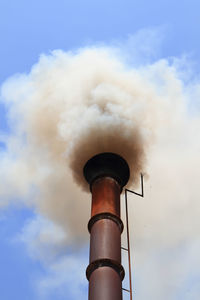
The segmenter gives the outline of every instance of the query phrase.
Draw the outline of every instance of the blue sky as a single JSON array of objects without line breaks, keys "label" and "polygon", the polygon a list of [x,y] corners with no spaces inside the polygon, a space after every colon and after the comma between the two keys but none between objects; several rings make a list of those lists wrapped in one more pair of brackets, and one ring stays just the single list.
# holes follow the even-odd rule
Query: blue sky
[{"label": "blue sky", "polygon": [[137,1],[63,1],[8,1],[2,0],[0,4],[1,10],[1,50],[1,71],[0,75],[1,81],[14,73],[27,71],[38,58],[40,53],[59,48],[66,50],[82,46],[89,42],[109,42],[114,39],[122,39],[142,28],[160,26],[167,26],[169,31],[164,38],[163,56],[176,56],[186,52],[192,52],[198,58],[200,45],[198,37],[199,33],[198,23],[199,25],[198,2],[194,0],[188,1]]},{"label": "blue sky", "polygon": [[[89,45],[98,44],[110,45],[117,44],[131,43],[130,38],[143,30],[156,33],[149,43],[156,48],[148,55],[147,43],[144,48],[140,44],[140,59],[143,54],[150,62],[167,57],[179,57],[186,55],[189,59],[195,75],[199,75],[200,67],[200,44],[199,35],[200,21],[199,17],[200,3],[196,0],[178,1],[166,0],[160,1],[156,0],[150,1],[145,0],[127,1],[112,0],[108,1],[101,0],[71,1],[64,0],[50,1],[0,0],[0,84],[15,73],[27,73],[38,60],[41,53],[48,53],[55,49],[71,50]],[[81,289],[81,293],[87,298],[87,281],[83,279],[85,275],[83,265],[80,269],[83,273],[79,279],[80,285],[74,284],[74,288],[68,278],[62,278],[57,285],[54,277],[59,271],[58,262],[53,264],[50,269],[48,265],[48,259],[44,264],[43,259],[32,253],[35,249],[28,249],[23,240],[19,237],[31,218],[35,217],[36,212],[30,207],[24,207],[23,205],[14,203],[3,209],[0,213],[0,291],[2,300],[23,299],[35,300],[40,298],[51,300],[78,299],[79,294],[73,294],[73,289]],[[87,264],[87,249],[83,248],[77,255],[73,254],[70,260],[77,261],[74,265],[75,271],[73,279],[75,282],[80,260]],[[9,130],[6,117],[6,109],[1,102],[0,107],[0,123],[1,133],[7,133]],[[183,300],[197,300],[195,293],[190,299],[185,291],[179,289],[177,296],[169,299]],[[196,285],[199,277],[191,272],[191,286]],[[46,286],[53,285],[47,294],[40,292],[41,285]],[[69,264],[65,257],[62,262],[64,266]],[[60,256],[62,261],[63,252]],[[135,53],[133,48],[131,53]]]}]

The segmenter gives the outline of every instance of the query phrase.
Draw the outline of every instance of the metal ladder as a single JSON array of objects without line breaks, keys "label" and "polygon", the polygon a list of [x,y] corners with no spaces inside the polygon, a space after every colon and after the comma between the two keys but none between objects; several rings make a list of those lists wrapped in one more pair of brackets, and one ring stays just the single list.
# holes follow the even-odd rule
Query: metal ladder
[{"label": "metal ladder", "polygon": [[141,193],[138,193],[128,189],[125,189],[125,213],[126,223],[127,237],[126,235],[127,243],[127,248],[123,247],[121,247],[122,250],[128,252],[128,260],[129,278],[129,289],[123,288],[122,286],[122,290],[126,292],[130,293],[130,300],[134,299],[133,298],[132,289],[132,279],[131,266],[131,262],[130,245],[129,228],[128,208],[128,198],[127,196],[128,192],[136,195],[142,197],[144,197],[143,179],[143,174],[141,174]]}]

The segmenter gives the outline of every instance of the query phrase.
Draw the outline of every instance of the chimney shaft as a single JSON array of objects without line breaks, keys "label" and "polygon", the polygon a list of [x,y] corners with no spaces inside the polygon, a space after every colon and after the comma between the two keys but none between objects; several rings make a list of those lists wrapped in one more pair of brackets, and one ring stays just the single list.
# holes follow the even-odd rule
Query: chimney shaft
[{"label": "chimney shaft", "polygon": [[124,277],[124,270],[121,264],[121,235],[123,228],[123,224],[120,218],[120,194],[123,187],[129,179],[129,169],[127,163],[118,155],[110,153],[103,153],[94,157],[87,162],[84,168],[84,174],[86,179],[90,185],[92,196],[91,218],[88,224],[88,228],[90,233],[90,262],[86,272],[86,275],[89,281],[89,300],[122,300],[122,281]]}]

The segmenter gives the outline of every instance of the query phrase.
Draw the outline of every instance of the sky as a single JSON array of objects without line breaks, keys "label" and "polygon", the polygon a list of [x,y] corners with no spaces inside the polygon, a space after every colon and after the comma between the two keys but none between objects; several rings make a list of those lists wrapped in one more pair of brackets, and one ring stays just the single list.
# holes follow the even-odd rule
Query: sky
[{"label": "sky", "polygon": [[[199,1],[154,1],[137,0],[133,1],[103,1],[60,1],[33,0],[27,1],[0,0],[0,86],[4,85],[8,78],[16,74],[29,73],[33,65],[37,63],[41,54],[50,55],[51,51],[58,49],[65,51],[73,51],[81,47],[100,46],[117,48],[121,55],[126,56],[126,62],[136,67],[142,65],[150,65],[165,59],[178,66],[182,82],[187,85],[186,93],[198,98],[195,93],[191,91],[191,86],[195,86],[199,81],[200,68],[199,13],[200,6]],[[0,217],[0,291],[2,300],[21,299],[40,300],[57,300],[87,298],[87,281],[85,277],[85,269],[88,263],[88,250],[89,236],[84,245],[75,248],[71,245],[63,246],[63,240],[62,231],[57,230],[57,225],[51,223],[47,218],[43,218],[36,208],[31,204],[25,205],[15,196],[6,206],[2,198]],[[159,241],[162,245],[150,247],[145,266],[141,261],[146,255],[141,254],[150,242],[148,230],[143,234],[144,243],[140,245],[140,238],[136,236],[136,245],[133,274],[136,300],[148,299],[143,291],[148,280],[152,283],[147,288],[149,299],[198,300],[199,290],[200,273],[192,267],[199,264],[198,251],[200,242],[198,238],[182,239],[177,238],[179,232],[177,228],[173,243],[177,246],[171,247],[172,241],[167,244],[159,236]],[[0,135],[10,134],[9,117],[7,113],[8,108],[1,100],[0,105]],[[174,186],[170,194],[158,177],[154,177],[153,181],[149,183],[156,190],[155,178],[169,197],[173,197],[173,192],[179,195]],[[187,106],[188,114],[195,114],[200,105],[191,99]],[[159,277],[172,276],[173,280],[165,286],[159,282]],[[173,232],[173,226],[169,226],[169,231],[163,226],[163,239]],[[198,161],[192,163],[194,177],[199,175],[196,171]],[[159,163],[166,157],[160,156],[153,170],[159,170]],[[0,146],[3,154],[7,149],[2,139]],[[149,279],[154,269],[158,269],[157,277]],[[169,221],[159,206],[158,213],[163,213],[163,221]],[[137,210],[145,209],[145,205],[137,204]],[[195,185],[195,192],[189,197],[197,198]],[[174,261],[180,261],[180,265],[173,266]],[[183,181],[181,176],[180,183],[176,188],[180,188]],[[195,155],[199,150],[198,146],[193,146],[196,150]],[[133,213],[132,217],[137,220],[137,216]],[[184,223],[181,218],[184,213],[180,217],[180,224]],[[186,264],[180,269],[181,262]],[[162,193],[159,189],[159,196],[163,197]],[[175,167],[180,164],[176,160]],[[190,224],[191,218],[185,224]],[[86,228],[88,224],[81,224]],[[184,170],[187,174],[187,165]],[[185,159],[191,160],[186,155]],[[181,192],[180,197],[185,197]],[[172,224],[176,221],[172,218]],[[172,178],[177,177],[174,173]],[[182,67],[185,71],[181,73]],[[146,210],[144,217],[148,214]],[[191,247],[186,243],[191,243]]]}]

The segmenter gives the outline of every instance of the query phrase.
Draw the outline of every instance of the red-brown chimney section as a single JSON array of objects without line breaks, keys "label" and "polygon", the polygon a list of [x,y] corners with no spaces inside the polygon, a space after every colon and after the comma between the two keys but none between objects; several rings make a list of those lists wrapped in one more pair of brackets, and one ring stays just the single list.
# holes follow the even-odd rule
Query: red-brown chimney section
[{"label": "red-brown chimney section", "polygon": [[121,156],[111,153],[102,153],[95,156],[88,161],[84,168],[84,175],[90,186],[92,197],[92,201],[91,218],[88,224],[88,228],[91,235],[90,238],[90,263],[87,269],[86,275],[89,281],[89,300],[122,300],[122,281],[124,277],[124,270],[121,264],[121,234],[123,230],[123,224],[120,218],[120,194],[124,185],[128,182],[129,176],[129,168],[126,162]]}]

